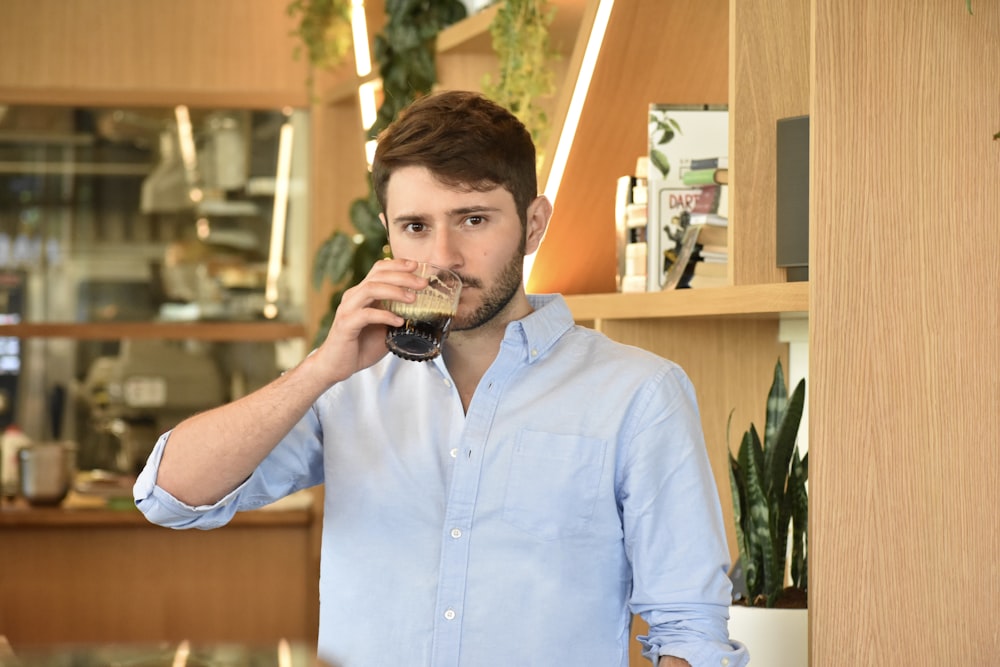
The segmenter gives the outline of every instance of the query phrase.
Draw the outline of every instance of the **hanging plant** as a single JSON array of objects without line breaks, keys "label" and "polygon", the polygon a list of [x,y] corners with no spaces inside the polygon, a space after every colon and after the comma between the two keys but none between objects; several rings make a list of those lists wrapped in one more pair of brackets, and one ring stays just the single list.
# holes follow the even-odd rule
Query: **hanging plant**
[{"label": "hanging plant", "polygon": [[293,57],[297,59],[305,57],[309,65],[307,76],[307,87],[311,94],[316,70],[330,69],[340,64],[351,49],[352,43],[352,31],[351,22],[352,0],[290,0],[285,12],[299,22],[291,34],[299,39],[293,51]]},{"label": "hanging plant", "polygon": [[[495,84],[489,74],[483,79],[483,88],[486,95],[512,112],[528,129],[537,147],[545,146],[549,131],[549,120],[543,108],[538,105],[538,99],[552,96],[555,91],[554,76],[549,64],[560,55],[552,48],[549,37],[549,30],[556,11],[549,6],[548,0],[504,0],[490,25],[493,49],[499,61],[499,76]],[[538,157],[540,163],[543,157],[540,151]]]},{"label": "hanging plant", "polygon": [[[467,16],[466,9],[460,0],[386,0],[387,22],[382,33],[375,36],[373,54],[382,81],[383,101],[377,112],[376,120],[368,132],[368,138],[373,139],[397,117],[400,111],[417,98],[430,92],[437,81],[435,58],[437,35],[442,29]],[[362,279],[374,263],[388,255],[387,239],[379,218],[379,207],[369,175],[367,196],[353,200],[348,213],[356,233],[337,230],[318,248],[313,265],[313,287],[318,290],[327,282],[334,287],[327,312],[321,320],[314,343],[318,344],[325,339],[344,292]]]}]

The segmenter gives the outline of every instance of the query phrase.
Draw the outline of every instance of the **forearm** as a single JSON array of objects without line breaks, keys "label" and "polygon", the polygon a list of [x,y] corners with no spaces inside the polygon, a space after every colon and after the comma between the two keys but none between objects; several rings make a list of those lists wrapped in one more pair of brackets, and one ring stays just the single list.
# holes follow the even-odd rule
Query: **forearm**
[{"label": "forearm", "polygon": [[261,389],[233,402],[190,417],[176,426],[171,434],[158,469],[157,484],[180,501],[193,506],[213,504],[242,483],[286,434],[290,431],[327,387],[321,376],[309,367],[316,361],[308,358],[300,365]]}]

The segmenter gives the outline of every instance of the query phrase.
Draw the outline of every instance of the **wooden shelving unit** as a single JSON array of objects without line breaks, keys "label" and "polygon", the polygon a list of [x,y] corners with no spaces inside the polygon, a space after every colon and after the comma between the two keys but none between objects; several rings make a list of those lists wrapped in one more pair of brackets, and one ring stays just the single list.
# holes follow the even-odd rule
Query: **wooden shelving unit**
[{"label": "wooden shelving unit", "polygon": [[660,319],[700,317],[717,318],[744,317],[773,318],[785,313],[806,313],[809,308],[809,283],[799,282],[694,289],[647,293],[576,295],[565,297],[577,321],[592,320]]}]

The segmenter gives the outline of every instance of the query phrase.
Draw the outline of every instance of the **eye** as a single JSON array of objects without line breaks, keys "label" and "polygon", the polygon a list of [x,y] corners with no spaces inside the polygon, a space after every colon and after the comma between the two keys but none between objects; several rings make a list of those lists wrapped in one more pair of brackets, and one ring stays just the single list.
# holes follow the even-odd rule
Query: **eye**
[{"label": "eye", "polygon": [[424,223],[420,222],[407,222],[403,227],[404,231],[408,233],[415,234],[420,233],[424,231],[426,227]]},{"label": "eye", "polygon": [[482,216],[476,215],[472,215],[467,217],[463,219],[463,224],[467,226],[477,226],[485,222],[486,222],[486,218]]}]

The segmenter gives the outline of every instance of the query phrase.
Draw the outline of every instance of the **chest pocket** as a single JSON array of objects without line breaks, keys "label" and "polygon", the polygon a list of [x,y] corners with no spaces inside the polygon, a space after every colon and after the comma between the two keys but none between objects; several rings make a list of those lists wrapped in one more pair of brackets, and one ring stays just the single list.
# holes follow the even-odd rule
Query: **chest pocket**
[{"label": "chest pocket", "polygon": [[593,516],[599,494],[605,456],[606,442],[600,439],[574,435],[544,433],[535,431],[522,431],[512,456],[504,503],[503,516],[505,521],[539,538],[548,540],[566,537],[585,531]]}]

